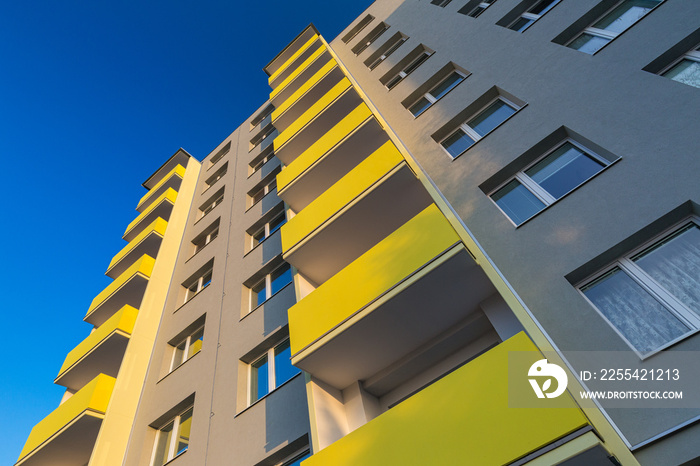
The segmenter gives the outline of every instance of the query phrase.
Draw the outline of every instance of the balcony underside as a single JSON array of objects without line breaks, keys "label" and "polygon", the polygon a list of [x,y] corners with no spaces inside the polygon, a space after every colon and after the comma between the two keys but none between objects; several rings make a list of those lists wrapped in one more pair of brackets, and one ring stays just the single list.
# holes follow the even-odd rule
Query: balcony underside
[{"label": "balcony underside", "polygon": [[104,415],[95,413],[85,412],[59,432],[40,449],[22,461],[18,462],[16,466],[80,466],[88,464]]},{"label": "balcony underside", "polygon": [[[431,198],[404,161],[381,180],[314,230],[311,234],[285,252],[284,259],[302,272],[308,279],[317,284],[322,284],[361,255],[424,209],[431,203]],[[286,238],[284,228],[288,233],[293,226],[294,217],[283,229],[283,243]]]},{"label": "balcony underside", "polygon": [[[403,357],[415,351],[480,310],[478,305],[493,293],[493,287],[464,247],[460,244],[435,260],[424,269],[352,316],[311,346],[293,357],[293,364],[338,389],[343,389],[354,381],[370,379],[384,369],[393,365]],[[491,325],[474,315],[474,320],[464,330],[465,340],[476,338]]]},{"label": "balcony underside", "polygon": [[376,120],[369,115],[358,127],[350,128],[347,134],[327,151],[316,154],[308,153],[310,160],[306,160],[306,154],[303,154],[283,170],[278,176],[278,194],[295,212],[299,212],[324,192],[388,140],[387,135]]},{"label": "balcony underside", "polygon": [[115,255],[115,259],[104,274],[114,279],[123,273],[139,258],[145,255],[156,258],[161,244],[167,223],[162,219],[157,219],[153,224],[155,228],[143,230],[145,234],[141,239],[137,238],[135,245],[130,243],[119,253]]},{"label": "balcony underside", "polygon": [[307,81],[330,61],[334,59],[324,46],[317,50],[285,79],[282,83],[272,90],[270,94],[270,101],[276,107],[282,104],[289,98]]},{"label": "balcony underside", "polygon": [[139,213],[147,210],[149,206],[169,189],[172,189],[178,191],[181,185],[186,170],[182,165],[178,165],[170,172],[155,186],[145,195],[141,199],[136,209]]}]

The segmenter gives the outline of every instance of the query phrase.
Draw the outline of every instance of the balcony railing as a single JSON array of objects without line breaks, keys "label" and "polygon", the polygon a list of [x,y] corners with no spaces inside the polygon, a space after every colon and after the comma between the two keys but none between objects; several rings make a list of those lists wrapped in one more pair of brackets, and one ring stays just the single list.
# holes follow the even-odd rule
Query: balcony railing
[{"label": "balcony railing", "polygon": [[155,258],[156,257],[167,227],[167,221],[161,218],[158,218],[147,227],[114,256],[109,265],[105,274],[111,278],[115,278],[125,271],[136,260],[145,254]]},{"label": "balcony railing", "polygon": [[149,207],[138,215],[127,227],[123,236],[126,241],[131,241],[144,229],[158,217],[169,220],[171,212],[177,198],[177,191],[169,187],[164,193],[151,203]]}]

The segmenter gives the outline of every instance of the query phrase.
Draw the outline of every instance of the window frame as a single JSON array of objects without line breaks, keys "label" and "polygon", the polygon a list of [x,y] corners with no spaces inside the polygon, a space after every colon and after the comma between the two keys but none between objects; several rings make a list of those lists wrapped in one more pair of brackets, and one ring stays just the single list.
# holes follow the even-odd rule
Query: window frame
[{"label": "window frame", "polygon": [[427,50],[423,50],[416,58],[412,60],[405,66],[389,79],[386,82],[385,87],[390,91],[394,88],[432,56],[436,52]]},{"label": "window frame", "polygon": [[[514,31],[522,33],[528,29],[536,22],[560,3],[563,0],[553,0],[551,4],[544,9],[541,13],[537,14],[529,12],[546,0],[538,0],[532,5],[524,12],[520,14],[517,18],[508,25],[507,28]],[[521,30],[512,28],[514,25],[522,19],[526,19],[531,21]]]},{"label": "window frame", "polygon": [[[526,223],[554,204],[582,186],[620,160],[619,157],[612,161],[602,156],[578,142],[570,137],[567,137],[557,143],[534,160],[488,193],[488,197],[493,203],[513,225],[517,228]],[[555,198],[528,175],[525,172],[540,162],[567,143],[572,145],[586,156],[603,165],[603,167],[597,172],[559,197]],[[495,194],[514,180],[516,180],[526,189],[545,205],[543,208],[520,223],[516,223],[498,204],[493,198]]]},{"label": "window frame", "polygon": [[[204,324],[203,324],[192,331],[182,340],[176,345],[170,345],[173,346],[173,354],[171,360],[170,368],[168,373],[172,373],[174,371],[197,354],[201,351],[201,348],[191,355],[192,356],[187,357],[187,354],[192,344],[192,336],[196,334],[200,331],[202,331],[202,343],[204,339]],[[181,360],[182,361],[176,362],[177,351],[179,346],[184,343],[185,343]]]},{"label": "window frame", "polygon": [[160,436],[163,435],[163,430],[172,424],[173,425],[171,438],[167,450],[166,458],[162,465],[165,465],[186,452],[189,448],[190,443],[188,438],[188,444],[186,448],[179,452],[176,451],[178,441],[180,437],[180,429],[182,418],[188,411],[191,411],[190,418],[190,422],[193,422],[194,405],[190,404],[170,420],[157,430],[151,456],[150,466],[161,466],[157,461],[156,455]]},{"label": "window frame", "polygon": [[[250,204],[248,208],[250,209],[262,200],[266,196],[277,188],[277,184],[276,175],[272,177],[272,179],[254,191],[252,195],[250,193],[248,196],[250,200]],[[263,193],[257,200],[255,197],[259,193]]]},{"label": "window frame", "polygon": [[[635,1],[633,0],[620,0],[613,5],[601,15],[594,20],[586,27],[573,36],[574,37],[564,44],[566,47],[586,54],[594,55],[611,43],[615,39],[630,29],[651,13],[653,11],[665,2],[665,0],[658,0],[658,2],[655,6],[651,8],[642,16],[620,32],[612,32],[592,26],[599,23],[606,18],[626,2]],[[606,43],[592,53],[587,52],[571,47],[571,44],[585,34],[604,39],[608,39]]]},{"label": "window frame", "polygon": [[[275,215],[260,228],[258,228],[253,234],[249,234],[250,240],[249,246],[251,251],[262,243],[273,234],[277,231],[287,222],[286,213],[283,209]],[[283,216],[283,221],[272,229],[269,225],[279,218]],[[258,233],[263,232],[263,236],[261,240],[257,242],[255,238]]]},{"label": "window frame", "polygon": [[369,64],[367,66],[370,71],[375,69],[377,67],[382,63],[402,45],[407,41],[409,37],[402,34],[395,43],[390,45],[382,54]]},{"label": "window frame", "polygon": [[[462,71],[454,69],[438,82],[423,94],[419,96],[409,105],[405,108],[416,118],[424,113],[436,103],[443,98],[466,79],[469,76]],[[431,93],[449,79],[454,74],[458,75],[462,78],[439,97],[437,98]],[[411,108],[419,102],[423,97],[431,103],[416,115],[411,109]]]},{"label": "window frame", "polygon": [[205,217],[219,205],[223,202],[224,196],[223,190],[220,195],[215,197],[213,201],[207,203],[205,207],[199,209],[202,214],[198,220],[200,220]]},{"label": "window frame", "polygon": [[[213,279],[213,263],[211,266],[206,268],[200,275],[198,275],[197,279],[186,286],[183,284],[186,290],[185,295],[184,304],[190,301],[202,291],[208,287],[212,283]],[[203,280],[208,276],[206,275],[210,275],[207,281]]]},{"label": "window frame", "polygon": [[226,175],[228,167],[228,163],[223,165],[215,172],[210,177],[205,180],[204,185],[205,183],[205,188],[202,192],[203,195],[221,179]]},{"label": "window frame", "polygon": [[658,74],[661,76],[682,84],[688,85],[692,87],[696,87],[681,81],[676,80],[665,75],[685,60],[700,63],[700,44],[695,47],[691,48],[690,51],[685,53],[670,64],[661,70]]},{"label": "window frame", "polygon": [[[217,239],[220,228],[220,224],[218,224],[209,231],[204,234],[199,238],[195,239],[199,242],[195,243],[193,240],[192,244],[194,245],[194,251],[191,257],[195,256],[197,254],[215,239]],[[203,238],[204,242],[200,244],[200,242]]]},{"label": "window frame", "polygon": [[477,18],[487,10],[490,6],[494,4],[497,0],[493,0],[489,1],[483,1],[478,4],[468,12],[464,13],[465,15],[473,18]]},{"label": "window frame", "polygon": [[230,141],[220,149],[209,161],[209,165],[207,171],[212,168],[230,152],[231,145]]},{"label": "window frame", "polygon": [[[694,312],[668,291],[652,277],[635,264],[632,258],[644,252],[665,241],[690,225],[700,229],[700,218],[696,215],[691,215],[644,242],[639,246],[624,254],[575,285],[576,290],[583,298],[621,338],[642,361],[658,353],[695,334],[700,332],[700,314]],[[594,283],[616,268],[619,269],[671,315],[689,328],[688,332],[646,353],[641,353],[584,293],[582,289]]]},{"label": "window frame", "polygon": [[368,34],[363,38],[361,42],[356,45],[351,51],[355,56],[359,56],[362,52],[372,45],[382,34],[388,30],[390,26],[386,22],[381,22]]},{"label": "window frame", "polygon": [[[290,264],[286,262],[283,262],[275,267],[261,278],[248,287],[249,293],[249,310],[248,314],[251,313],[262,306],[274,296],[291,284],[293,284],[293,272]],[[274,293],[272,293],[272,275],[286,266],[290,270],[291,280]],[[265,299],[258,304],[257,295],[254,289],[264,281]]]},{"label": "window frame", "polygon": [[[255,404],[294,378],[301,373],[301,369],[295,368],[297,372],[289,378],[279,383],[276,379],[276,357],[275,350],[284,345],[290,346],[290,340],[288,336],[283,339],[261,354],[248,364],[248,379],[247,388],[248,394],[247,398],[249,407]],[[267,375],[268,387],[267,392],[258,398],[253,399],[254,395],[253,391],[253,372],[255,364],[265,358],[267,359]],[[289,365],[294,368],[290,360]]]},{"label": "window frame", "polygon": [[[454,129],[446,136],[439,140],[439,144],[445,153],[449,156],[451,160],[455,160],[461,156],[467,151],[476,145],[478,142],[486,137],[511,118],[516,114],[524,107],[514,102],[503,95],[499,94],[485,105],[475,112],[466,120]],[[474,120],[490,107],[499,100],[514,110],[514,112],[488,132],[482,136],[478,134],[475,130],[467,124]],[[470,138],[475,142],[458,154],[453,156],[444,145],[444,142],[456,134],[460,129]]]}]

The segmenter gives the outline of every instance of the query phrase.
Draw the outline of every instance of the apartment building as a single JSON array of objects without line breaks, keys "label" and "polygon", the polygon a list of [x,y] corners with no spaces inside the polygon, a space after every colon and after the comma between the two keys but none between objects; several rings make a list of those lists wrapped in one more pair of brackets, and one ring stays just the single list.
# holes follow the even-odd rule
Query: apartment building
[{"label": "apartment building", "polygon": [[[137,216],[122,235],[127,243],[106,269],[115,281],[97,295],[84,318],[95,330],[67,356],[54,383],[67,387],[62,404],[34,427],[16,465],[378,465],[680,465],[700,462],[700,405],[655,409],[640,404],[619,408],[577,400],[575,393],[597,385],[580,371],[609,366],[608,354],[621,355],[630,370],[670,369],[675,360],[700,348],[700,266],[698,109],[700,105],[700,3],[692,0],[378,0],[330,43],[311,24],[264,67],[272,90],[267,101],[200,163],[181,148],[143,183],[148,192],[137,204]],[[513,405],[513,395],[535,396],[526,376],[512,376],[513,353],[534,367],[544,356],[568,371],[568,390],[553,407]]]}]

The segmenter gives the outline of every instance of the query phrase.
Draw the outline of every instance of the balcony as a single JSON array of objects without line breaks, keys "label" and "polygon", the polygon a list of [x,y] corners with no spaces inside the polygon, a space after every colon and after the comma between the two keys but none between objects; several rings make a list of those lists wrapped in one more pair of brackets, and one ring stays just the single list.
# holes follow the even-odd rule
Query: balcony
[{"label": "balcony", "polygon": [[345,76],[334,60],[330,60],[301,86],[298,90],[277,107],[272,113],[272,121],[276,128],[282,131],[287,128],[290,124],[311,106],[335,85]]},{"label": "balcony", "polygon": [[[480,312],[480,304],[494,293],[493,286],[469,253],[447,220],[435,205],[431,205],[306,296],[289,310],[289,325],[293,364],[341,391],[355,381],[369,379],[422,346],[453,328],[462,327],[461,323]],[[440,312],[427,312],[435,308]]]},{"label": "balcony", "polygon": [[163,178],[168,177],[170,172],[178,165],[185,167],[187,167],[191,156],[183,149],[179,149],[142,184],[146,189],[151,190],[159,184]]},{"label": "balcony", "polygon": [[295,158],[285,161],[287,165],[277,177],[279,196],[285,200],[295,212],[299,212],[389,139],[386,133],[373,117],[369,108],[364,104],[360,104],[305,151]]},{"label": "balcony", "polygon": [[49,464],[53,466],[71,466],[87,464],[91,454],[114,387],[115,379],[104,374],[100,374],[57,408],[33,428],[26,442],[16,465],[27,466],[41,466]]},{"label": "balcony", "polygon": [[319,40],[319,34],[313,33],[304,43],[299,46],[273,74],[269,76],[268,81],[271,88],[275,88],[280,83],[315,51],[319,46],[323,46],[323,43]]},{"label": "balcony", "polygon": [[177,191],[169,187],[165,192],[152,202],[150,206],[136,217],[127,227],[123,237],[127,241],[131,241],[149,225],[159,217],[168,221],[177,197]]},{"label": "balcony", "polygon": [[149,256],[144,255],[127,269],[111,283],[92,301],[84,320],[98,327],[104,323],[118,310],[127,305],[139,308],[156,260]]},{"label": "balcony", "polygon": [[151,189],[140,199],[136,209],[138,212],[142,212],[151,205],[151,203],[166,191],[171,188],[178,192],[186,171],[183,166],[179,164],[169,172]]},{"label": "balcony", "polygon": [[74,391],[78,390],[101,373],[111,376],[116,377],[139,311],[131,306],[126,305],[95,330],[68,354],[54,383],[64,386]]},{"label": "balcony", "polygon": [[147,227],[121,250],[112,259],[105,274],[109,277],[114,279],[120,275],[141,256],[146,255],[156,258],[167,227],[167,222],[161,218],[158,218]]},{"label": "balcony", "polygon": [[271,91],[270,96],[270,102],[276,107],[284,102],[288,99],[306,82],[316,73],[330,62],[334,62],[333,58],[325,46],[320,47],[292,72],[291,72],[287,78]]},{"label": "balcony", "polygon": [[353,110],[364,102],[355,91],[347,78],[343,79],[283,131],[274,141],[275,154],[285,163],[292,160],[313,145],[318,139],[346,117]]},{"label": "balcony", "polygon": [[309,25],[266,65],[263,69],[270,77],[276,76],[287,67],[287,65],[290,60],[304,45],[318,37],[319,33],[313,25]]},{"label": "balcony", "polygon": [[392,142],[388,141],[286,223],[282,228],[282,242],[285,260],[301,271],[306,278],[317,284],[323,283],[383,239],[430,205],[431,199],[421,183],[416,177]]},{"label": "balcony", "polygon": [[569,397],[569,408],[560,409],[514,409],[508,407],[508,354],[512,351],[531,351],[533,363],[542,357],[528,337],[521,332],[457,369],[350,433],[316,453],[304,462],[304,466],[332,465],[337,466],[384,466],[390,464],[433,464],[437,465],[470,464],[484,466],[509,464],[518,459],[587,426],[586,418]]}]

